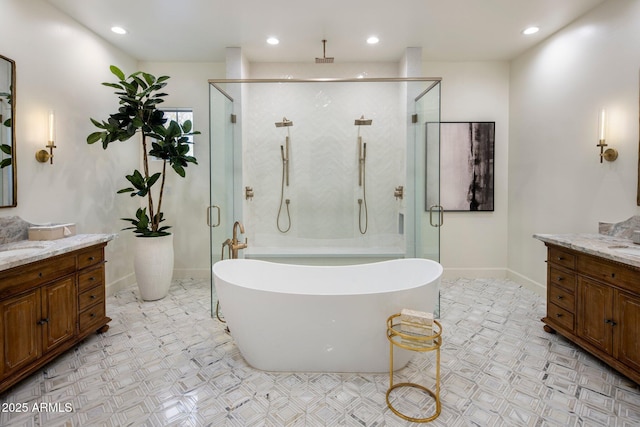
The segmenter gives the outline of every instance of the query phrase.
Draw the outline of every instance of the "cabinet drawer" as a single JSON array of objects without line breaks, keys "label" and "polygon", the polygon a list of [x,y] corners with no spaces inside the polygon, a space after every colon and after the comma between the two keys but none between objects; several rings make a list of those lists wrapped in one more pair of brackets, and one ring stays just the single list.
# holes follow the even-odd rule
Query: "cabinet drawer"
[{"label": "cabinet drawer", "polygon": [[17,293],[27,289],[62,277],[75,272],[75,256],[64,256],[62,257],[49,259],[13,268],[2,272],[2,278],[0,278],[0,297],[8,296],[8,294]]},{"label": "cabinet drawer", "polygon": [[574,331],[574,314],[562,308],[551,302],[548,302],[547,307],[547,316],[550,322],[552,322],[562,327],[571,331]]},{"label": "cabinet drawer", "polygon": [[555,304],[571,313],[575,314],[575,297],[573,293],[569,292],[564,288],[558,286],[554,284],[550,284],[548,288],[548,302]]},{"label": "cabinet drawer", "polygon": [[84,272],[78,274],[78,291],[81,293],[98,285],[103,283],[104,271],[104,267],[100,265],[100,267]]},{"label": "cabinet drawer", "polygon": [[578,266],[581,274],[603,282],[615,285],[633,292],[637,292],[640,288],[640,276],[637,271],[625,267],[610,261],[594,257],[581,255],[578,259]]},{"label": "cabinet drawer", "polygon": [[576,256],[573,252],[566,251],[556,247],[549,247],[548,254],[548,262],[562,266],[566,268],[574,270],[576,267]]},{"label": "cabinet drawer", "polygon": [[104,304],[104,294],[105,294],[103,286],[96,286],[96,287],[80,294],[79,293],[78,311],[84,311],[89,307],[97,303]]},{"label": "cabinet drawer", "polygon": [[576,283],[576,274],[559,269],[549,265],[549,278],[548,276],[549,283],[554,284],[561,287],[565,289],[572,294],[575,293]]},{"label": "cabinet drawer", "polygon": [[97,248],[93,248],[89,250],[82,252],[77,255],[78,259],[78,269],[80,270],[86,268],[90,266],[95,265],[104,261],[104,251],[102,246]]},{"label": "cabinet drawer", "polygon": [[105,304],[98,304],[80,313],[79,320],[79,326],[81,332],[89,328],[93,324],[103,320],[105,316]]}]

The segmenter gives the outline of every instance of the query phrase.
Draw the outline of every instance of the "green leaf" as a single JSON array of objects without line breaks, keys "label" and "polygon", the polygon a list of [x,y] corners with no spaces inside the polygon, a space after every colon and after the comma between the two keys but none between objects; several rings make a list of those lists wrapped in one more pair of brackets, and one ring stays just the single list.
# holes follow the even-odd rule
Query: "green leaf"
[{"label": "green leaf", "polygon": [[12,153],[12,148],[10,145],[6,144],[2,144],[1,146],[0,144],[0,151],[1,151],[6,154],[11,155]]},{"label": "green leaf", "polygon": [[90,118],[90,121],[97,127],[103,129],[105,128],[104,124],[92,118]]},{"label": "green leaf", "polygon": [[133,77],[133,79],[137,84],[139,86],[143,88],[144,90],[144,92],[138,94],[139,97],[145,96],[149,91],[149,86],[144,80],[139,77],[135,76],[137,77]]},{"label": "green leaf", "polygon": [[147,181],[147,188],[149,188],[154,185],[157,180],[161,177],[161,173],[159,172],[150,177]]},{"label": "green leaf", "polygon": [[144,71],[142,74],[144,78],[148,85],[153,85],[156,81],[155,77],[152,75],[148,73],[144,73]]},{"label": "green leaf", "polygon": [[113,83],[112,83],[105,82],[101,84],[108,87],[110,87],[118,89],[123,89],[123,86],[119,84]]},{"label": "green leaf", "polygon": [[172,166],[175,172],[179,175],[184,178],[186,174],[184,168],[181,166],[176,164],[172,165]]},{"label": "green leaf", "polygon": [[144,178],[141,173],[137,170],[135,170],[133,174],[130,175],[126,175],[126,179],[138,190],[141,190],[146,189],[145,181]]},{"label": "green leaf", "polygon": [[111,65],[110,67],[110,71],[117,77],[121,80],[125,80],[125,76],[123,72],[116,66],[115,65]]},{"label": "green leaf", "polygon": [[88,144],[92,144],[102,139],[104,134],[103,132],[93,132],[95,133],[91,133],[87,138],[87,142]]},{"label": "green leaf", "polygon": [[182,134],[182,130],[180,126],[176,121],[172,120],[171,121],[167,129],[167,137],[172,138],[176,138],[178,137]]}]

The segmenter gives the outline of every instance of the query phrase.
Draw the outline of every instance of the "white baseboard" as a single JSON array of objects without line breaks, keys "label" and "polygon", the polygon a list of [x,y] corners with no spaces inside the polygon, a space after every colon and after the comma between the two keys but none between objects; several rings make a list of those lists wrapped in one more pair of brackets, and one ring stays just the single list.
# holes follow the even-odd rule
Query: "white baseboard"
[{"label": "white baseboard", "polygon": [[443,274],[443,279],[468,278],[490,278],[509,279],[534,292],[543,297],[546,297],[546,286],[530,279],[512,270],[505,268],[445,268]]},{"label": "white baseboard", "polygon": [[539,295],[546,298],[547,294],[546,293],[547,291],[546,286],[530,279],[512,270],[508,269],[507,272],[507,278],[538,294]]},{"label": "white baseboard", "polygon": [[107,284],[105,292],[107,296],[111,296],[123,289],[125,289],[132,285],[136,283],[134,272],[128,275],[113,282]]},{"label": "white baseboard", "polygon": [[501,278],[503,279],[507,277],[507,270],[503,268],[445,268],[443,274],[443,279],[468,278]]},{"label": "white baseboard", "polygon": [[174,269],[173,274],[173,279],[191,279],[189,278],[198,279],[210,279],[211,275],[211,271],[210,268],[206,268],[200,269],[196,268],[194,269]]},{"label": "white baseboard", "polygon": [[[111,296],[119,291],[136,284],[135,272],[106,285],[106,291],[105,289],[106,296]],[[210,269],[175,269],[173,273],[173,279],[187,279],[191,278],[196,279],[210,279]]]}]

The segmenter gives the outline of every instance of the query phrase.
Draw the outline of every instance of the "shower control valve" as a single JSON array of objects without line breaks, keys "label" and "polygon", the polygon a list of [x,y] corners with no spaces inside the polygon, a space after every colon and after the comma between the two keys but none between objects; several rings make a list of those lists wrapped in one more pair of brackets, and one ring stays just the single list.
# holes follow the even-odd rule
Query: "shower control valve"
[{"label": "shower control valve", "polygon": [[251,200],[254,196],[253,188],[248,186],[246,186],[245,189],[245,199],[247,200]]},{"label": "shower control valve", "polygon": [[404,190],[403,186],[397,186],[395,189],[394,193],[394,197],[395,197],[397,201],[398,199],[402,200],[404,195]]}]

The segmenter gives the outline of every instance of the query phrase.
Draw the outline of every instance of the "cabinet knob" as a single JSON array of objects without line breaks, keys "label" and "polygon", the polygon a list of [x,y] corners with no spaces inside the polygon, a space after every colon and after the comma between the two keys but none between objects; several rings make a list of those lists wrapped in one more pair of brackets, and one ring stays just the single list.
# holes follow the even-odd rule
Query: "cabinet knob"
[{"label": "cabinet knob", "polygon": [[565,296],[559,295],[557,297],[558,300],[562,300],[564,297]]},{"label": "cabinet knob", "polygon": [[87,280],[92,281],[96,280],[95,279],[95,278],[96,277],[92,276]]},{"label": "cabinet knob", "polygon": [[565,279],[561,276],[558,276],[557,279],[557,281],[561,281]]},{"label": "cabinet knob", "polygon": [[92,294],[91,296],[90,294],[90,299],[96,299],[97,297],[97,296]]},{"label": "cabinet knob", "polygon": [[558,318],[562,317],[562,314],[560,313],[556,313],[556,317]]},{"label": "cabinet knob", "polygon": [[90,316],[91,318],[95,318],[96,316],[96,314],[95,313],[91,313]]},{"label": "cabinet knob", "polygon": [[617,324],[616,322],[610,319],[606,319],[605,322],[606,324],[610,324],[612,326],[616,326]]},{"label": "cabinet knob", "polygon": [[36,323],[38,324],[41,325],[45,325],[44,324],[49,322],[49,319],[47,318],[45,318],[40,320]]},{"label": "cabinet knob", "polygon": [[92,261],[96,258],[94,256],[90,256],[88,259],[90,261]]}]

